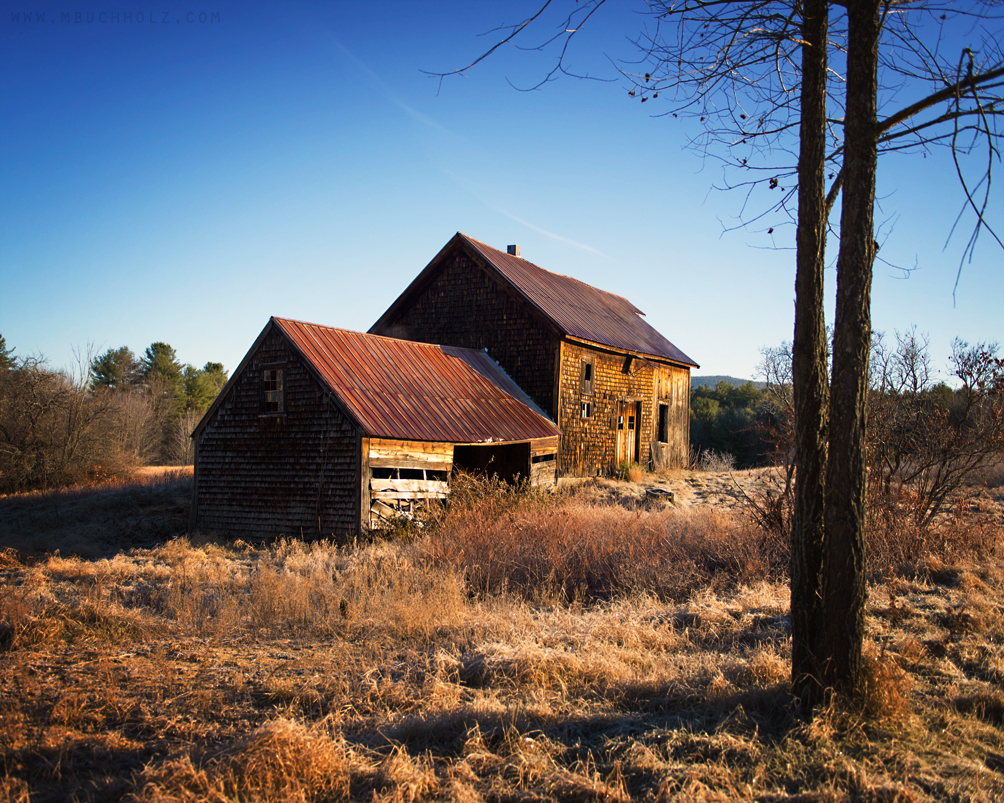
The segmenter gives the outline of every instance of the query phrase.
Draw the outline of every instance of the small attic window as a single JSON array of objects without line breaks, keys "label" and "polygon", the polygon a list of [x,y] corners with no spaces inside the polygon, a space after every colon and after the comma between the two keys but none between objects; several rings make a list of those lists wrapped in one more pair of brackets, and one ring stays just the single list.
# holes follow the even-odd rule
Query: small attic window
[{"label": "small attic window", "polygon": [[594,374],[595,370],[593,357],[582,357],[580,373],[580,390],[583,395],[593,395],[594,389]]},{"label": "small attic window", "polygon": [[262,415],[282,415],[284,411],[284,371],[280,368],[264,368],[262,372],[262,380],[261,384],[262,394]]}]

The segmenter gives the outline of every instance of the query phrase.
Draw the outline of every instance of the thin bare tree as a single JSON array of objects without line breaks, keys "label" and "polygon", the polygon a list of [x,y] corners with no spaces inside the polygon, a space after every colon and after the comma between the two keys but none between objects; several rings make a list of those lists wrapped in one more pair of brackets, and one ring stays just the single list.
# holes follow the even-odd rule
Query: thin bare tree
[{"label": "thin bare tree", "polygon": [[[830,688],[852,695],[860,685],[865,601],[864,510],[871,280],[877,247],[873,221],[877,164],[880,153],[948,147],[956,167],[964,205],[974,223],[961,255],[960,268],[984,233],[1004,245],[987,223],[993,169],[1000,161],[1000,121],[1004,111],[1004,38],[999,5],[890,0],[758,2],[754,0],[650,0],[642,7],[645,23],[635,42],[639,61],[619,67],[631,96],[643,103],[665,100],[664,115],[698,117],[704,128],[692,146],[734,168],[725,186],[744,189],[750,199],[763,188],[778,198],[745,214],[745,223],[781,211],[796,223],[796,309],[793,372],[798,477],[792,534],[793,691],[808,713]],[[583,77],[573,66],[573,43],[607,4],[605,0],[545,1],[520,22],[498,29],[496,42],[464,68],[435,74],[439,79],[467,71],[506,45],[524,41],[546,24],[557,24],[529,47],[556,49],[555,62],[537,86],[563,75]],[[822,300],[826,237],[831,230],[838,234],[837,297],[831,377],[827,377],[827,349]],[[970,40],[955,53],[944,45],[950,26],[961,21]],[[830,215],[840,198],[839,222]]]}]

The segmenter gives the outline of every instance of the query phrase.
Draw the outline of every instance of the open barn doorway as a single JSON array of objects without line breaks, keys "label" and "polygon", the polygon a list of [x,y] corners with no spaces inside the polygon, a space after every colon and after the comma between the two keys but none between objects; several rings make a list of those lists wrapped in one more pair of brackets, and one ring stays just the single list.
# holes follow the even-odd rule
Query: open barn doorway
[{"label": "open barn doorway", "polygon": [[498,444],[458,445],[454,446],[453,469],[465,471],[475,475],[496,476],[510,484],[516,484],[520,481],[529,479],[531,474],[530,445],[529,441],[520,443]]}]

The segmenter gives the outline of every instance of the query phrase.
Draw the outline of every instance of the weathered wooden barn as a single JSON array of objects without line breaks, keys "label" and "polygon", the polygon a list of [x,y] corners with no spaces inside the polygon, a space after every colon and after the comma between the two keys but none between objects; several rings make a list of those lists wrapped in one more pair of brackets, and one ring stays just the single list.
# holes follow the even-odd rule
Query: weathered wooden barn
[{"label": "weathered wooden barn", "polygon": [[191,518],[191,530],[260,538],[308,535],[346,535],[381,526],[387,519],[447,494],[453,469],[490,470],[508,479],[518,476],[546,486],[555,482],[559,430],[485,352],[405,341],[272,317],[195,431],[195,487]]},{"label": "weathered wooden barn", "polygon": [[485,349],[561,429],[558,474],[587,475],[605,472],[629,461],[656,468],[685,465],[689,457],[690,370],[700,366],[642,319],[643,313],[626,299],[571,278],[547,271],[521,258],[515,245],[506,254],[458,232],[371,328],[371,333],[430,343]]}]

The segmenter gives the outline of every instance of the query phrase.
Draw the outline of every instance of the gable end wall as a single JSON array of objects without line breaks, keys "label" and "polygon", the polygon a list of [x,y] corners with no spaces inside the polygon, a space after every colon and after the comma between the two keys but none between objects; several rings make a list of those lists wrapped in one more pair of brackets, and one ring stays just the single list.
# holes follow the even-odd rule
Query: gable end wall
[{"label": "gable end wall", "polygon": [[[640,418],[637,432],[639,463],[649,469],[685,465],[689,449],[689,369],[635,359],[626,373],[627,356],[565,341],[562,347],[560,410],[559,426],[562,430],[559,469],[559,474],[585,476],[608,472],[616,468],[617,420],[620,401],[635,400],[641,402]],[[658,408],[660,403],[670,405],[670,438],[667,444],[658,443]],[[593,360],[593,391],[591,395],[582,393],[582,361],[587,357]],[[582,416],[582,404],[585,400],[592,404],[592,416],[586,420]]]},{"label": "gable end wall", "polygon": [[489,354],[532,399],[543,410],[553,418],[557,413],[555,401],[555,374],[559,341],[557,336],[526,309],[526,302],[505,289],[479,265],[471,255],[459,249],[446,259],[446,263],[432,282],[416,296],[391,324],[374,333],[401,339],[480,350],[487,348]]},{"label": "gable end wall", "polygon": [[[327,401],[321,388],[278,333],[271,331],[252,356],[212,418],[201,431],[197,448],[195,528],[199,531],[255,540],[280,536],[340,536],[359,532],[361,439],[354,423]],[[284,368],[285,414],[280,417],[260,417],[261,364]]]}]

